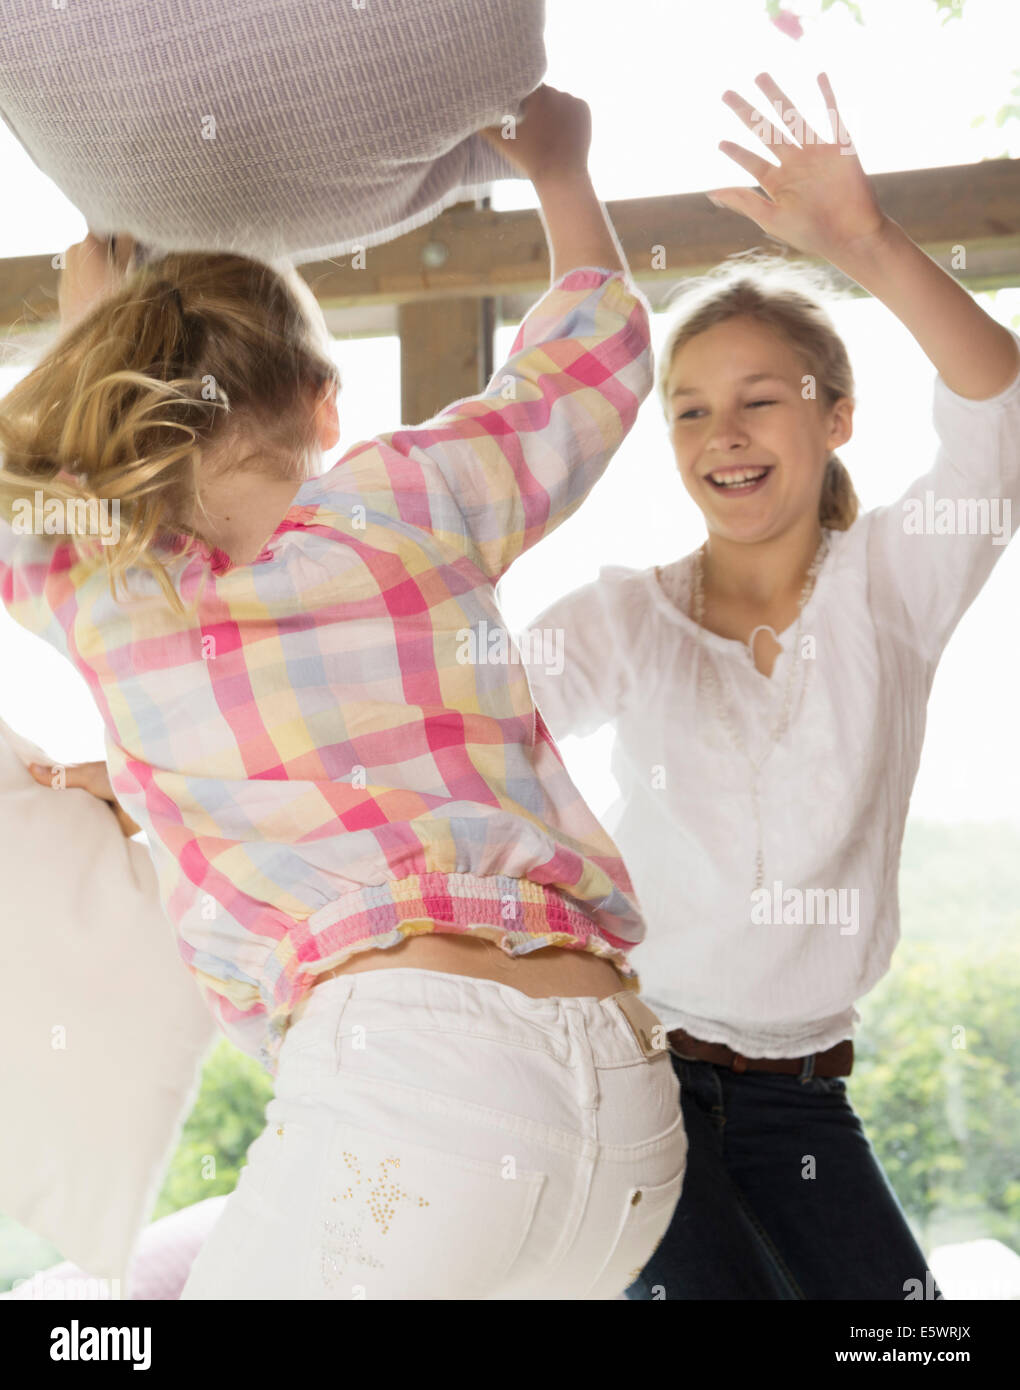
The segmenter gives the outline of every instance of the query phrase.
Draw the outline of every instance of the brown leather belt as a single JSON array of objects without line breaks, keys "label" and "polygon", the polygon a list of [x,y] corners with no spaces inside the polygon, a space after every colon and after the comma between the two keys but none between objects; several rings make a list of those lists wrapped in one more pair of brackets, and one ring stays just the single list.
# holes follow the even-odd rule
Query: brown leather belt
[{"label": "brown leather belt", "polygon": [[[735,1052],[726,1045],[705,1042],[691,1036],[681,1028],[668,1033],[669,1044],[678,1055],[687,1060],[705,1061],[732,1068],[735,1072],[758,1071],[798,1075],[802,1073],[806,1058],[749,1058]],[[822,1077],[850,1076],[853,1064],[853,1040],[845,1039],[823,1052],[814,1054],[813,1074]]]}]

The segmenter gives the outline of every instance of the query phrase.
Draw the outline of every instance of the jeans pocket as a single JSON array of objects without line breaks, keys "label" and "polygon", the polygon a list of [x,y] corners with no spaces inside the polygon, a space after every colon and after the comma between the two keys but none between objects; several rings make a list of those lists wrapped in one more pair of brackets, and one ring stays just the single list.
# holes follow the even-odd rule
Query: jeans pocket
[{"label": "jeans pocket", "polygon": [[450,1299],[497,1298],[530,1233],[547,1174],[519,1169],[511,1154],[499,1161],[477,1159],[350,1124],[345,1119],[333,1126],[319,1195],[312,1276],[319,1298]]},{"label": "jeans pocket", "polygon": [[609,1253],[585,1297],[589,1299],[613,1299],[634,1282],[667,1232],[682,1191],[686,1168],[686,1164],[676,1176],[659,1185],[640,1184],[630,1187],[625,1193]]}]

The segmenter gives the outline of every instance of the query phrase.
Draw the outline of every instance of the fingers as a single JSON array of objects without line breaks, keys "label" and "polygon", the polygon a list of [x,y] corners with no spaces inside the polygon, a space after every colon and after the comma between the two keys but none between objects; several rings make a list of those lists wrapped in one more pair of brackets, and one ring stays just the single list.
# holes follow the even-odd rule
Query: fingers
[{"label": "fingers", "polygon": [[722,99],[738,116],[749,129],[770,149],[774,147],[777,158],[782,161],[783,155],[798,148],[790,138],[783,127],[774,124],[736,92],[729,90],[723,94]]},{"label": "fingers", "polygon": [[774,230],[774,217],[775,205],[766,197],[752,190],[734,187],[714,190],[707,195],[714,205],[738,213],[751,219],[769,235],[778,235]]},{"label": "fingers", "polygon": [[109,776],[107,765],[103,760],[77,765],[66,766],[62,764],[47,765],[33,764],[28,767],[33,778],[45,786],[83,789],[99,799],[114,802],[115,798]]},{"label": "fingers", "polygon": [[719,144],[719,149],[753,177],[760,186],[764,189],[770,174],[776,171],[779,166],[770,162],[739,145],[729,141],[724,141]]},{"label": "fingers", "polygon": [[827,111],[831,118],[834,115],[839,116],[838,105],[829,79],[826,73],[819,73],[817,79],[818,84],[826,103]]},{"label": "fingers", "polygon": [[768,73],[762,73],[756,79],[757,84],[768,97],[784,128],[788,128],[791,121],[800,144],[821,143],[818,135],[807,123],[792,101],[778,86]]},{"label": "fingers", "polygon": [[135,248],[134,238],[128,234],[118,234],[102,237],[90,230],[80,242],[70,245],[65,252],[65,265],[75,269],[82,266],[94,256],[98,256],[109,266],[115,267],[122,276],[130,270]]},{"label": "fingers", "polygon": [[[807,145],[822,145],[826,143],[808,123],[793,102],[768,73],[760,73],[755,80],[770,102],[771,108],[769,119],[734,91],[725,92],[722,99],[762,141],[768,148],[773,149],[781,165],[785,157]],[[852,142],[844,124],[828,77],[820,73],[817,80],[825,102],[834,142],[852,149]]]},{"label": "fingers", "polygon": [[49,787],[59,785],[53,775],[55,769],[48,765],[34,764],[28,764],[28,770],[35,780],[41,784]]},{"label": "fingers", "polygon": [[840,113],[832,87],[826,73],[818,74],[817,82],[826,103],[826,108],[834,140],[845,150],[853,150],[853,142]]},{"label": "fingers", "polygon": [[67,256],[83,263],[97,255],[104,259],[108,259],[108,243],[90,231],[82,241],[68,248]]},{"label": "fingers", "polygon": [[522,122],[528,117],[529,112],[533,115],[545,105],[554,94],[558,94],[556,89],[543,82],[525,97],[521,105],[521,114],[520,118]]}]

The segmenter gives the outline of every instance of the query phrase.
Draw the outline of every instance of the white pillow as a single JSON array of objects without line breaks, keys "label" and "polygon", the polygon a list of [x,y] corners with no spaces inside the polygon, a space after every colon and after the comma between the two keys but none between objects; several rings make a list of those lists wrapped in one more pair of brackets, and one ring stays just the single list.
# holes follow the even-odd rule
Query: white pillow
[{"label": "white pillow", "polygon": [[52,759],[0,721],[0,1055],[0,1211],[51,1242],[65,1257],[94,1277],[125,1280],[133,1247],[155,1203],[183,1123],[197,1096],[202,1061],[218,1032],[193,978],[178,953],[172,928],[159,903],[154,869],[144,844],[126,840],[108,806],[80,789],[54,790],[37,784],[26,769],[29,761],[49,765]]},{"label": "white pillow", "polygon": [[289,257],[299,262],[347,254],[356,245],[372,247],[421,225],[495,179],[522,178],[518,170],[475,132],[514,116],[545,75],[544,0],[240,0],[229,6],[195,0],[80,0],[55,8],[39,0],[4,0],[0,71],[0,114],[39,167],[82,212],[94,233],[129,233],[148,250],[232,250],[270,261]]},{"label": "white pillow", "polygon": [[230,1194],[221,1194],[177,1210],[146,1227],[141,1234],[130,1269],[127,1285],[118,1290],[109,1285],[98,1291],[85,1271],[68,1261],[36,1273],[0,1295],[0,1299],[65,1300],[82,1297],[119,1297],[140,1301],[179,1299],[200,1250],[220,1218]]}]

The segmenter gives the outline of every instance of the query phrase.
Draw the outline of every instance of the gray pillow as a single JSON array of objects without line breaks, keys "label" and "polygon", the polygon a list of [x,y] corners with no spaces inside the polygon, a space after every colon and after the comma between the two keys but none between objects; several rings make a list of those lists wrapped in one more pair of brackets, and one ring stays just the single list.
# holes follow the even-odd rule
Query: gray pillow
[{"label": "gray pillow", "polygon": [[59,7],[36,0],[4,0],[0,42],[0,114],[33,159],[81,211],[95,234],[128,233],[154,253],[172,250],[232,250],[267,260],[288,257],[299,263],[375,245],[417,227],[491,180],[521,175],[474,131],[514,114],[545,74],[544,0],[139,0],[77,0]]}]

